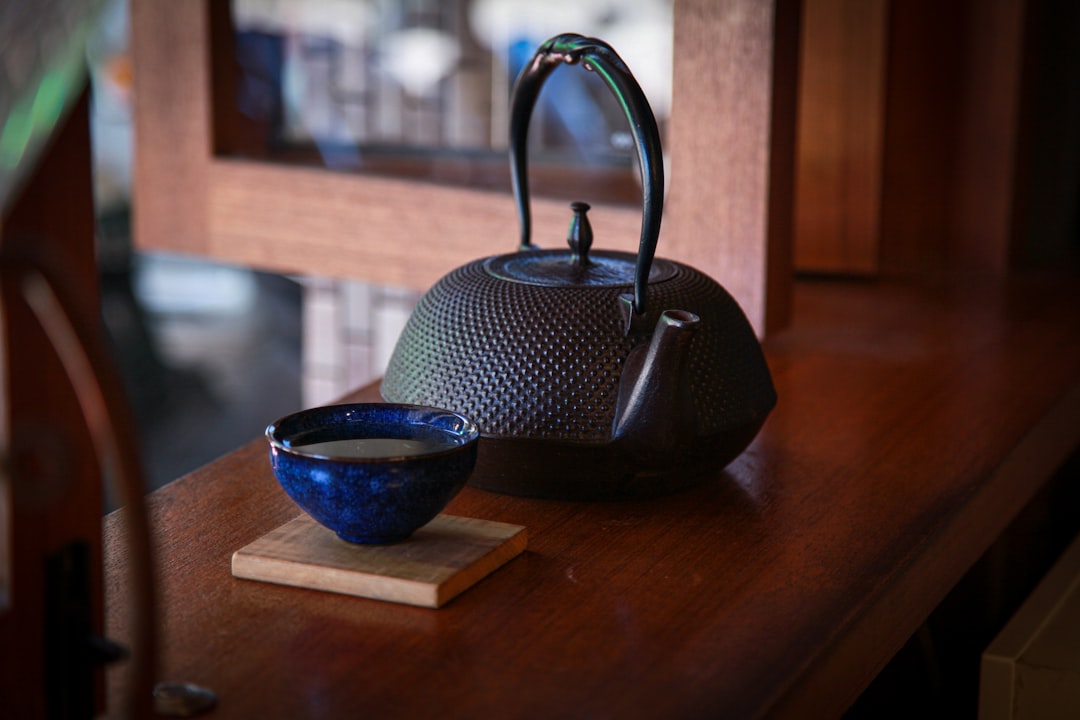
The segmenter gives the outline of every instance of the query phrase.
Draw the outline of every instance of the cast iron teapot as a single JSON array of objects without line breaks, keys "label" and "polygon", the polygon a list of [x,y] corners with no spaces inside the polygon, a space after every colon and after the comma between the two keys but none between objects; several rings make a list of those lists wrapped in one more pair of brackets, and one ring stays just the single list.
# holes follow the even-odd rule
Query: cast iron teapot
[{"label": "cast iron teapot", "polygon": [[[470,483],[486,489],[531,497],[577,499],[607,499],[654,496],[688,486],[731,462],[755,437],[777,399],[757,337],[737,303],[719,284],[690,266],[654,257],[661,221],[664,183],[659,132],[649,104],[626,65],[608,44],[593,38],[564,33],[545,42],[516,80],[511,107],[510,164],[522,235],[518,252],[476,260],[444,276],[420,300],[399,338],[380,389],[385,400],[443,407],[472,417],[481,429],[480,457]],[[643,217],[638,254],[593,249],[586,203],[574,203],[567,250],[539,250],[532,243],[525,141],[531,113],[544,80],[563,62],[596,71],[623,106],[634,137],[643,183]]]}]

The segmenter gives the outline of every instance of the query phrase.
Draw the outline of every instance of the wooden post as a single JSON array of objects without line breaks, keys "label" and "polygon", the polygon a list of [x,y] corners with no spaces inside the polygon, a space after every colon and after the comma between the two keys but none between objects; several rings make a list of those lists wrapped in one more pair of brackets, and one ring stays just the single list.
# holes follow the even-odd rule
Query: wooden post
[{"label": "wooden post", "polygon": [[673,100],[670,133],[671,178],[661,253],[694,266],[718,280],[739,301],[759,336],[783,327],[789,321],[792,266],[791,256],[799,22],[799,3],[791,0],[680,0],[675,11]]},{"label": "wooden post", "polygon": [[871,275],[878,271],[881,207],[888,16],[888,0],[806,0],[803,11],[798,126],[798,155],[794,253],[795,268],[800,271]]},{"label": "wooden post", "polygon": [[[4,328],[2,343],[6,373],[0,387],[8,432],[7,469],[10,479],[9,518],[1,531],[7,534],[11,553],[9,606],[0,618],[0,706],[24,717],[45,717],[47,700],[50,711],[62,714],[80,711],[86,687],[49,688],[42,670],[46,665],[46,565],[76,543],[87,547],[91,631],[99,636],[103,629],[101,550],[102,485],[98,462],[74,392],[52,345],[16,287],[3,288]],[[23,258],[45,266],[67,298],[77,299],[84,323],[96,328],[99,308],[95,255],[88,103],[85,93],[54,137],[8,213],[0,219],[0,244],[6,257]],[[95,694],[100,704],[102,687],[100,674]]]}]

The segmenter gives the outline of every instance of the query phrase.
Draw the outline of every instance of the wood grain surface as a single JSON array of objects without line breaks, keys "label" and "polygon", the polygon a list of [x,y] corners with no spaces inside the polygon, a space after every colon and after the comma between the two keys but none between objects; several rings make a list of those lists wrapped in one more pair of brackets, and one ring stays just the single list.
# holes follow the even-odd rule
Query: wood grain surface
[{"label": "wood grain surface", "polygon": [[[841,714],[1080,441],[1080,285],[1074,277],[977,281],[869,282],[801,282],[796,285],[794,325],[765,343],[780,402],[753,445],[729,467],[691,490],[652,501],[581,503],[516,498],[465,488],[446,512],[528,527],[529,549],[438,611],[234,579],[229,572],[231,554],[295,516],[297,510],[272,477],[264,441],[257,440],[149,496],[160,574],[163,678],[204,683],[220,695],[214,717],[595,718],[835,717]],[[125,545],[118,515],[105,518],[108,633],[126,637]],[[125,684],[120,669],[109,674],[114,694]],[[375,387],[356,397],[377,398]]]}]

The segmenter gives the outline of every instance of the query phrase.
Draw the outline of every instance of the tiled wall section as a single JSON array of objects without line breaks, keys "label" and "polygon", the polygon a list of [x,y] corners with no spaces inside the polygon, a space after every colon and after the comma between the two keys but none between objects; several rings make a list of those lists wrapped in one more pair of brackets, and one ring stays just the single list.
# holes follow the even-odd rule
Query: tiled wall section
[{"label": "tiled wall section", "polygon": [[335,402],[347,393],[371,382],[383,374],[398,337],[419,297],[417,291],[347,280],[320,278],[306,278],[302,281],[304,288],[303,313],[303,343],[302,396],[304,405],[308,407]]}]

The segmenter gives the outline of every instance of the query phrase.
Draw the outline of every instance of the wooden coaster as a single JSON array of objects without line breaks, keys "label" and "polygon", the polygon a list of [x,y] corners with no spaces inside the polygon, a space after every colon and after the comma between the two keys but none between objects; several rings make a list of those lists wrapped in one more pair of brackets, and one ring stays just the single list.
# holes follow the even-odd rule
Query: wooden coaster
[{"label": "wooden coaster", "polygon": [[522,552],[527,545],[527,534],[523,526],[441,514],[402,543],[387,545],[365,545],[346,542],[304,513],[237,551],[232,555],[232,574],[236,577],[427,607],[438,608]]}]

